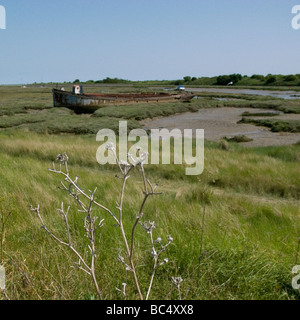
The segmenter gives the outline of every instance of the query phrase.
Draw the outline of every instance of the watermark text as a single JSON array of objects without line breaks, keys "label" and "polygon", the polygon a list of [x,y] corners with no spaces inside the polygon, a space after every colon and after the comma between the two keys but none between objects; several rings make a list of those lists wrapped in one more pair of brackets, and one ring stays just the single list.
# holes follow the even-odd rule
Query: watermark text
[{"label": "watermark text", "polygon": [[0,29],[6,29],[6,10],[4,6],[0,5]]},{"label": "watermark text", "polygon": [[[128,128],[127,121],[119,121],[118,148],[118,158],[122,163],[131,162],[132,166],[137,156],[137,150],[142,150],[146,155],[143,160],[143,164],[160,164],[167,165],[173,163],[176,165],[187,165],[185,171],[186,175],[201,175],[204,169],[204,129],[198,129],[194,130],[190,129],[184,129],[183,132],[177,128],[170,131],[167,129],[151,129],[150,137],[144,129],[135,129],[128,132]],[[98,163],[102,165],[109,164],[116,164],[116,159],[112,153],[107,152],[107,145],[117,145],[117,137],[114,131],[110,129],[102,129],[97,134],[96,140],[104,143],[98,148],[96,156]],[[130,149],[127,147],[130,142]],[[151,148],[151,153],[149,152]]]},{"label": "watermark text", "polygon": [[295,5],[292,9],[292,14],[296,14],[295,15],[292,20],[291,25],[292,23],[292,28],[296,30],[299,30],[300,28],[300,5]]}]

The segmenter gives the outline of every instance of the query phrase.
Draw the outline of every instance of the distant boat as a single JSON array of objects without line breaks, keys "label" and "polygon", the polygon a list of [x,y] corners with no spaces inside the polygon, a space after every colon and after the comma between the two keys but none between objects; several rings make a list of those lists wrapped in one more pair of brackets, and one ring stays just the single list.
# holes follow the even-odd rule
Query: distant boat
[{"label": "distant boat", "polygon": [[192,94],[185,94],[153,93],[132,93],[112,94],[108,94],[82,93],[82,86],[73,86],[73,92],[69,92],[62,90],[57,89],[53,89],[53,99],[55,107],[66,107],[73,110],[77,113],[92,113],[96,110],[102,107],[109,105],[125,105],[137,103],[165,102],[178,101],[184,102],[188,102],[195,96]]}]

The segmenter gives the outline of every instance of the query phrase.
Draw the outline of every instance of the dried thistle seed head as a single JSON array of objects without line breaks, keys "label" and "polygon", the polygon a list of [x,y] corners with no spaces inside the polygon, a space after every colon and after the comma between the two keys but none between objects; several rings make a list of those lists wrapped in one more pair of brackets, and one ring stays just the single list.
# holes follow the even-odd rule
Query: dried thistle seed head
[{"label": "dried thistle seed head", "polygon": [[168,263],[170,261],[168,260],[170,259],[166,258],[160,263],[160,267],[161,266]]},{"label": "dried thistle seed head", "polygon": [[140,156],[139,159],[142,164],[148,157],[149,153],[147,152],[140,152]]},{"label": "dried thistle seed head", "polygon": [[131,167],[131,166],[127,161],[121,160],[119,162],[122,167]]},{"label": "dried thistle seed head", "polygon": [[149,221],[148,224],[147,232],[150,233],[155,229],[155,222],[154,221],[152,222]]},{"label": "dried thistle seed head", "polygon": [[63,157],[63,155],[62,154],[58,154],[56,160],[58,161],[62,161]]},{"label": "dried thistle seed head", "polygon": [[114,144],[110,142],[106,144],[106,149],[114,152],[116,149]]},{"label": "dried thistle seed head", "polygon": [[125,263],[125,261],[124,256],[123,258],[120,254],[118,257],[118,261],[121,263]]},{"label": "dried thistle seed head", "polygon": [[174,240],[169,234],[168,239],[169,244],[170,243],[174,241]]},{"label": "dried thistle seed head", "polygon": [[124,257],[123,258],[120,254],[118,257],[118,261],[124,265],[127,271],[132,271],[131,267],[126,263]]},{"label": "dried thistle seed head", "polygon": [[149,221],[149,224],[152,229],[155,229],[155,222],[154,221],[152,222]]},{"label": "dried thistle seed head", "polygon": [[162,240],[159,236],[155,241],[155,242],[160,244],[162,241]]},{"label": "dried thistle seed head", "polygon": [[153,230],[154,228],[155,230],[155,222],[147,221],[149,222],[141,223],[140,223],[142,226],[146,231],[146,232],[150,234]]},{"label": "dried thistle seed head", "polygon": [[142,166],[147,159],[148,157],[148,152],[139,152],[139,157],[136,163],[136,165],[138,165]]},{"label": "dried thistle seed head", "polygon": [[180,277],[172,277],[172,281],[173,283],[176,287],[180,287],[180,285],[183,281],[184,280]]},{"label": "dried thistle seed head", "polygon": [[56,160],[61,163],[63,163],[67,162],[69,158],[68,157],[65,151],[63,154],[58,154]]},{"label": "dried thistle seed head", "polygon": [[141,160],[138,156],[138,158],[134,158],[129,152],[128,154],[128,158],[133,167],[137,167],[137,166],[141,165]]}]

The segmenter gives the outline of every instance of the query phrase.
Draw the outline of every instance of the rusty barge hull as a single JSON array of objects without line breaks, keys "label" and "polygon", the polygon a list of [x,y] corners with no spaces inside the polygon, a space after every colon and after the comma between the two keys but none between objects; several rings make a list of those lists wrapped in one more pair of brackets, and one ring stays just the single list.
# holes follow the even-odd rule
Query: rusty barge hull
[{"label": "rusty barge hull", "polygon": [[77,94],[56,89],[53,89],[53,95],[54,107],[65,107],[73,110],[77,113],[92,113],[99,108],[104,107],[110,105],[125,105],[137,103],[164,102],[170,102],[175,101],[188,102],[195,96],[188,94],[179,94],[157,93],[145,93],[123,94],[91,94],[87,93],[83,94]]}]

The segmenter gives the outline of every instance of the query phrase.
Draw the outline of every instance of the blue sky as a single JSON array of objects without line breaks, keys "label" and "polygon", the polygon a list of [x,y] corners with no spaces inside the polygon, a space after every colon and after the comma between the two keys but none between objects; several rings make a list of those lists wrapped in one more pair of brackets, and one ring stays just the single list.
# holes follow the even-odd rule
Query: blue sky
[{"label": "blue sky", "polygon": [[120,0],[0,0],[0,4],[6,7],[7,30],[0,30],[0,84],[19,83],[72,81],[78,78],[82,81],[115,77],[133,80],[180,79],[187,75],[199,77],[236,73],[251,75],[272,73],[291,74],[300,73],[300,30],[295,30],[290,26],[293,16],[291,12],[294,5],[300,4],[300,0]]}]

